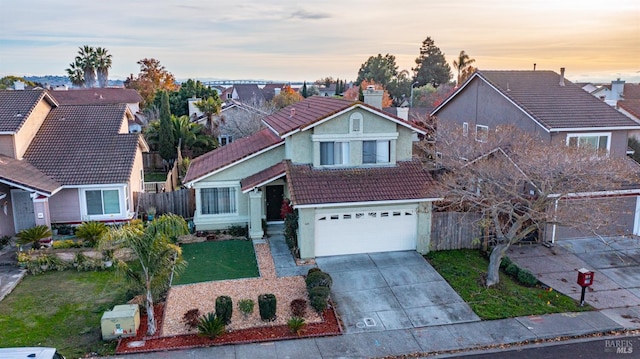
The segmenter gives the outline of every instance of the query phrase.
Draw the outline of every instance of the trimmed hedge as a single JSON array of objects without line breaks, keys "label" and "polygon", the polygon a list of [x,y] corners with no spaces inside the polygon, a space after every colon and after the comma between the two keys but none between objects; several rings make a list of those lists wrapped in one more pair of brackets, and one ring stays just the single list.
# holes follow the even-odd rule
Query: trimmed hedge
[{"label": "trimmed hedge", "polygon": [[538,281],[536,277],[529,271],[525,269],[520,269],[517,275],[517,279],[521,284],[532,287],[538,284]]},{"label": "trimmed hedge", "polygon": [[228,296],[220,296],[216,298],[215,305],[215,315],[222,320],[225,325],[228,325],[231,321],[232,314],[233,310],[232,299]]},{"label": "trimmed hedge", "polygon": [[320,286],[309,289],[309,298],[311,307],[318,313],[322,313],[327,307],[330,290],[328,287],[323,286]]},{"label": "trimmed hedge", "polygon": [[326,287],[330,289],[332,285],[332,279],[330,275],[324,272],[320,271],[315,271],[310,273],[309,273],[305,279],[305,282],[308,290],[317,287]]},{"label": "trimmed hedge", "polygon": [[274,294],[262,294],[258,296],[258,301],[260,316],[263,321],[272,321],[276,319],[276,307],[277,303],[276,298]]}]

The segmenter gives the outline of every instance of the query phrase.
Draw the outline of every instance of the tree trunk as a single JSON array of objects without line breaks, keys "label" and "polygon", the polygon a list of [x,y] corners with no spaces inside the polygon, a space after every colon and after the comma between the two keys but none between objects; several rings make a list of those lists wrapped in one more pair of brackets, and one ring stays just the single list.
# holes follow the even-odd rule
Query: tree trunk
[{"label": "tree trunk", "polygon": [[509,247],[509,243],[503,243],[497,245],[491,252],[489,260],[489,264],[486,282],[486,286],[490,287],[499,283],[499,272],[501,260]]},{"label": "tree trunk", "polygon": [[146,300],[147,318],[147,335],[151,336],[155,334],[156,330],[156,323],[154,313],[154,306],[152,294],[150,290],[147,290]]}]

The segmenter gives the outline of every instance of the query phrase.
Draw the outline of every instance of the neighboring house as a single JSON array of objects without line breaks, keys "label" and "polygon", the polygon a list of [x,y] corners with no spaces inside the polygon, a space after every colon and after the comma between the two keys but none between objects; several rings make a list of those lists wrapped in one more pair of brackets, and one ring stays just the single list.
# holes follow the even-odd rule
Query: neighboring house
[{"label": "neighboring house", "polygon": [[[123,88],[100,88],[78,89],[63,89],[57,88],[50,93],[60,105],[83,105],[126,104],[130,112],[135,116],[140,110],[139,103],[143,100],[136,90]],[[143,124],[140,120],[136,118],[130,122],[129,132],[134,133],[139,133]]]},{"label": "neighboring house", "polygon": [[264,118],[265,129],[194,159],[184,180],[185,185],[196,189],[196,210],[194,222],[198,230],[222,229],[232,225],[249,225],[251,238],[262,238],[262,221],[281,221],[280,210],[284,199],[288,198],[299,213],[298,242],[302,258],[343,254],[403,250],[427,251],[430,243],[432,201],[436,200],[433,180],[418,161],[412,161],[412,139],[415,133],[425,134],[423,130],[404,120],[381,111],[382,90],[364,94],[367,104],[329,97],[313,96]]},{"label": "neighboring house", "polygon": [[270,84],[266,84],[262,89],[263,95],[265,102],[267,102],[272,101],[275,96],[279,95],[282,90],[285,86],[287,84],[281,83],[272,83]]},{"label": "neighboring house", "polygon": [[[590,146],[595,149],[606,150],[612,156],[627,156],[627,140],[630,132],[640,130],[640,125],[605,103],[599,100],[564,78],[564,68],[560,74],[550,71],[477,71],[459,88],[432,112],[440,123],[453,123],[459,125],[464,133],[481,141],[498,125],[512,125],[537,136],[549,143],[561,143],[571,146]],[[618,191],[609,191],[605,195],[625,198],[617,223],[611,225],[611,234],[621,228],[627,233],[640,234],[640,190],[632,188]],[[588,234],[562,227],[556,234],[557,238],[563,238],[584,236]]]},{"label": "neighboring house", "polygon": [[257,85],[253,84],[240,84],[238,85],[234,85],[231,92],[231,99],[254,107],[258,107],[263,105],[266,102],[262,91]]},{"label": "neighboring house", "polygon": [[[239,138],[246,137],[248,133],[257,132],[258,128],[252,128],[260,125],[260,121],[253,121],[258,123],[245,123],[256,118],[261,118],[269,114],[262,110],[235,100],[228,100],[222,103],[220,113],[213,118],[219,125],[220,134],[218,140],[220,147],[228,144]],[[198,98],[192,98],[188,100],[189,112],[189,117],[191,121],[207,127],[207,118],[194,104],[201,99]]]},{"label": "neighboring house", "polygon": [[[617,102],[617,107],[619,111],[636,122],[636,123],[640,124],[640,99],[631,99],[629,100],[621,100]],[[630,137],[634,137],[636,140],[640,140],[640,130],[632,130],[628,133]]]},{"label": "neighboring house", "polygon": [[143,190],[143,175],[142,152],[149,150],[141,135],[128,133],[128,121],[134,117],[125,104],[113,105],[60,105],[50,92],[43,90],[23,90],[19,91],[0,91],[0,196],[4,215],[0,214],[0,235],[11,235],[23,229],[42,224],[61,223],[75,224],[90,220],[117,222],[128,220],[134,217],[134,207],[133,194]]}]

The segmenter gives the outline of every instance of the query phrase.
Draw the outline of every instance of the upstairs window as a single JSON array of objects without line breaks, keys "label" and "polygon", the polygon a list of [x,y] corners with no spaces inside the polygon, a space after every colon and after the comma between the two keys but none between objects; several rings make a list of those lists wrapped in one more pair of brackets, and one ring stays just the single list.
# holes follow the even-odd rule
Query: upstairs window
[{"label": "upstairs window", "polygon": [[363,148],[362,159],[364,164],[373,164],[390,163],[390,141],[386,141],[363,141]]},{"label": "upstairs window", "polygon": [[353,133],[361,133],[362,131],[363,114],[356,112],[350,115],[350,132]]},{"label": "upstairs window", "polygon": [[462,128],[463,134],[464,137],[468,136],[468,127],[469,127],[467,122],[463,122]]},{"label": "upstairs window", "polygon": [[339,165],[348,165],[349,163],[350,152],[349,149],[349,142],[320,142],[320,165],[324,166]]},{"label": "upstairs window", "polygon": [[567,135],[567,145],[572,147],[585,148],[592,148],[595,152],[602,151],[609,151],[610,147],[610,133],[593,133],[589,134],[571,134]]},{"label": "upstairs window", "polygon": [[489,131],[488,126],[480,125],[476,125],[476,138],[475,136],[476,141],[481,142],[487,142],[488,140],[488,133]]}]

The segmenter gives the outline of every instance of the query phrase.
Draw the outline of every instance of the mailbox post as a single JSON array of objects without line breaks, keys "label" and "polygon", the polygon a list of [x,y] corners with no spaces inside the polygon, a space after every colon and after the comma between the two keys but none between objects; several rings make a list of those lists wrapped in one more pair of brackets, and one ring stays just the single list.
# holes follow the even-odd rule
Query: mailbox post
[{"label": "mailbox post", "polygon": [[594,272],[584,268],[582,268],[578,270],[578,275],[577,284],[579,284],[582,288],[580,303],[580,307],[584,305],[586,288],[592,285],[593,284]]}]

